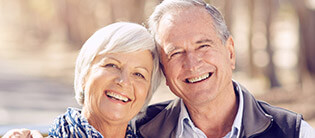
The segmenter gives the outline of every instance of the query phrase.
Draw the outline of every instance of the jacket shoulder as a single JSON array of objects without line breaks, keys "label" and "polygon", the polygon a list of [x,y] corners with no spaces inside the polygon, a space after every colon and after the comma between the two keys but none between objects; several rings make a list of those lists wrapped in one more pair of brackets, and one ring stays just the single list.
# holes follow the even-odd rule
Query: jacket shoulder
[{"label": "jacket shoulder", "polygon": [[303,119],[302,115],[288,110],[280,107],[273,106],[267,103],[262,101],[258,101],[259,104],[265,112],[273,117],[272,126],[269,130],[269,131],[273,132],[270,134],[275,135],[276,135],[281,132],[282,133],[283,133],[289,137],[299,137],[299,136],[301,121]]},{"label": "jacket shoulder", "polygon": [[299,137],[300,126],[302,118],[302,115],[296,113],[282,108],[270,105],[265,102],[257,100],[246,88],[239,84],[243,93],[244,101],[244,107],[242,123],[242,130],[241,137],[247,137],[264,138],[266,137],[271,138],[275,137],[276,138],[281,137],[292,138]]},{"label": "jacket shoulder", "polygon": [[271,114],[273,117],[277,118],[281,117],[282,118],[290,118],[298,116],[302,116],[301,115],[292,111],[279,107],[271,105],[266,102],[262,101],[258,101],[258,102],[264,111]]}]

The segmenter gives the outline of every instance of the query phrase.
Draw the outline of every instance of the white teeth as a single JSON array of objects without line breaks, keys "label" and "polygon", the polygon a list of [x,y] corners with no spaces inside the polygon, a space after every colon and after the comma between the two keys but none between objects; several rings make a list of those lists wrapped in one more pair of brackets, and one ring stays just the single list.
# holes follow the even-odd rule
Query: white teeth
[{"label": "white teeth", "polygon": [[202,75],[198,77],[186,79],[186,81],[190,83],[194,83],[208,78],[210,75],[210,73],[209,73]]},{"label": "white teeth", "polygon": [[128,100],[128,98],[121,95],[115,94],[117,93],[109,92],[110,91],[106,92],[106,95],[112,98],[114,98],[118,100],[120,100],[124,102],[127,102]]}]

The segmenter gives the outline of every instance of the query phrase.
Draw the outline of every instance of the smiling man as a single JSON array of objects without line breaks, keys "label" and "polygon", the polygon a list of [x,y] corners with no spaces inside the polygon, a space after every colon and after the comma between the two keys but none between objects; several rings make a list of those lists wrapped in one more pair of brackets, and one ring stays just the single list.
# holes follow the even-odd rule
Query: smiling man
[{"label": "smiling man", "polygon": [[257,100],[242,86],[237,82],[232,80],[232,72],[235,68],[235,49],[233,40],[225,24],[223,17],[217,9],[201,0],[164,0],[161,4],[157,6],[149,21],[150,29],[154,36],[158,46],[163,71],[166,78],[166,83],[174,94],[181,98],[179,99],[150,106],[145,117],[136,122],[139,133],[144,137],[182,137],[189,138],[196,137],[200,138],[213,137],[278,137],[315,137],[313,129],[303,120],[301,115],[287,110],[272,106],[266,103]]}]

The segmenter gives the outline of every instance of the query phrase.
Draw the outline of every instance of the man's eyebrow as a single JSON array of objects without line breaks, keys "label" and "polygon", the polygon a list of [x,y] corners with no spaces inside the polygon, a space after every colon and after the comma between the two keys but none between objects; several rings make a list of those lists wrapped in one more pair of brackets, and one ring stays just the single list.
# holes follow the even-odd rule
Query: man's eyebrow
[{"label": "man's eyebrow", "polygon": [[165,52],[167,55],[168,55],[177,49],[178,49],[178,47],[171,45],[170,45],[166,47]]},{"label": "man's eyebrow", "polygon": [[207,43],[215,44],[214,43],[212,40],[208,39],[204,39],[196,41],[196,44]]}]

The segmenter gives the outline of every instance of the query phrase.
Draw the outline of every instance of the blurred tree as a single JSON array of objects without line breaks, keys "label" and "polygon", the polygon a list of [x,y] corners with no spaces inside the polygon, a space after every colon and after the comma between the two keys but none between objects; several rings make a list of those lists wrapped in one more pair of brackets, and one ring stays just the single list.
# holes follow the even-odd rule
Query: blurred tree
[{"label": "blurred tree", "polygon": [[[57,11],[57,14],[61,23],[58,27],[60,27],[64,26],[64,27],[66,31],[67,40],[71,43],[78,48],[80,48],[85,40],[98,28],[97,23],[97,18],[95,12],[95,10],[102,10],[100,9],[96,9],[96,3],[94,2],[89,1],[65,0],[67,1],[60,0],[56,0],[55,3],[55,7]],[[107,3],[98,0],[97,4],[101,5],[105,5]],[[106,16],[102,17],[106,19]]]},{"label": "blurred tree", "polygon": [[217,7],[223,15],[227,26],[228,26],[229,30],[231,30],[231,27],[230,29],[232,22],[233,12],[235,4],[238,1],[236,0],[224,0],[220,1],[208,0],[204,0],[208,3],[213,5]]},{"label": "blurred tree", "polygon": [[[264,1],[254,0],[247,0],[248,9],[249,15],[249,34],[248,43],[250,44],[248,49],[249,55],[249,63],[248,68],[249,66],[248,72],[250,77],[255,77],[259,76],[259,72],[263,73],[270,82],[270,87],[279,87],[280,85],[276,73],[276,69],[275,65],[273,61],[274,50],[271,41],[271,32],[270,28],[273,21],[274,16],[277,12],[278,6],[277,4],[278,0],[268,0]],[[263,61],[269,64],[265,65],[259,65],[258,61],[253,60],[256,58],[260,58],[260,60],[267,60],[269,61]],[[259,37],[258,41],[258,36],[262,34],[266,37],[264,38]],[[266,55],[262,56],[257,53],[266,53]],[[263,44],[264,41],[266,41],[266,45]]]},{"label": "blurred tree", "polygon": [[144,20],[144,12],[145,0],[130,0],[126,1],[122,0],[109,0],[105,1],[99,0],[98,1],[68,0],[67,1],[59,0],[60,1],[55,1],[55,3],[58,14],[59,19],[65,27],[66,31],[67,40],[71,43],[79,48],[88,37],[97,29],[111,23],[119,21],[129,21],[138,23],[142,23]]},{"label": "blurred tree", "polygon": [[232,21],[233,12],[235,4],[237,1],[238,0],[225,0],[224,3],[224,15],[226,23],[228,27],[231,27]]},{"label": "blurred tree", "polygon": [[144,8],[146,0],[127,0],[129,1],[123,0],[109,0],[109,2],[111,9],[111,18],[112,22],[121,21],[129,21],[139,23],[143,23],[144,19],[144,12],[145,8]]},{"label": "blurred tree", "polygon": [[[78,43],[76,42],[82,43],[81,41],[82,39],[80,35],[82,34],[77,26],[78,26],[77,21],[78,23],[76,16],[77,18],[80,14],[78,10],[78,3],[72,0],[66,0],[68,1],[60,2],[61,1],[56,1],[56,7],[59,9],[57,10],[61,21],[62,22],[64,23],[68,39],[70,41],[73,43]],[[93,19],[92,17],[91,19]]]},{"label": "blurred tree", "polygon": [[254,63],[254,53],[253,44],[252,41],[253,43],[254,28],[253,30],[254,24],[255,11],[254,9],[256,1],[257,0],[247,0],[249,13],[249,19],[250,23],[249,28],[249,32],[250,34],[248,40],[250,45],[249,46],[249,74],[247,74],[251,77],[255,77],[253,76],[257,75],[257,69]]},{"label": "blurred tree", "polygon": [[[315,12],[314,8],[311,8],[308,4],[306,0],[301,1],[299,0],[291,0],[297,11],[299,20],[300,36],[300,42],[301,48],[300,52],[301,64],[303,64],[301,70],[303,79],[302,80],[310,81],[311,82],[306,82],[312,87],[314,87],[315,81],[315,60],[314,56],[315,50],[315,38],[314,40],[315,32]],[[314,92],[314,89],[310,90]]]},{"label": "blurred tree", "polygon": [[277,9],[278,5],[277,5],[279,1],[277,0],[265,0],[267,1],[263,3],[267,4],[265,5],[266,19],[266,26],[267,30],[266,34],[267,42],[267,48],[266,50],[268,54],[270,60],[265,71],[266,74],[270,81],[270,86],[271,88],[275,87],[279,87],[280,85],[280,84],[277,77],[276,72],[275,65],[273,61],[273,56],[274,50],[273,52],[273,47],[271,44],[271,26],[273,19],[272,21],[273,16],[277,11]]}]

